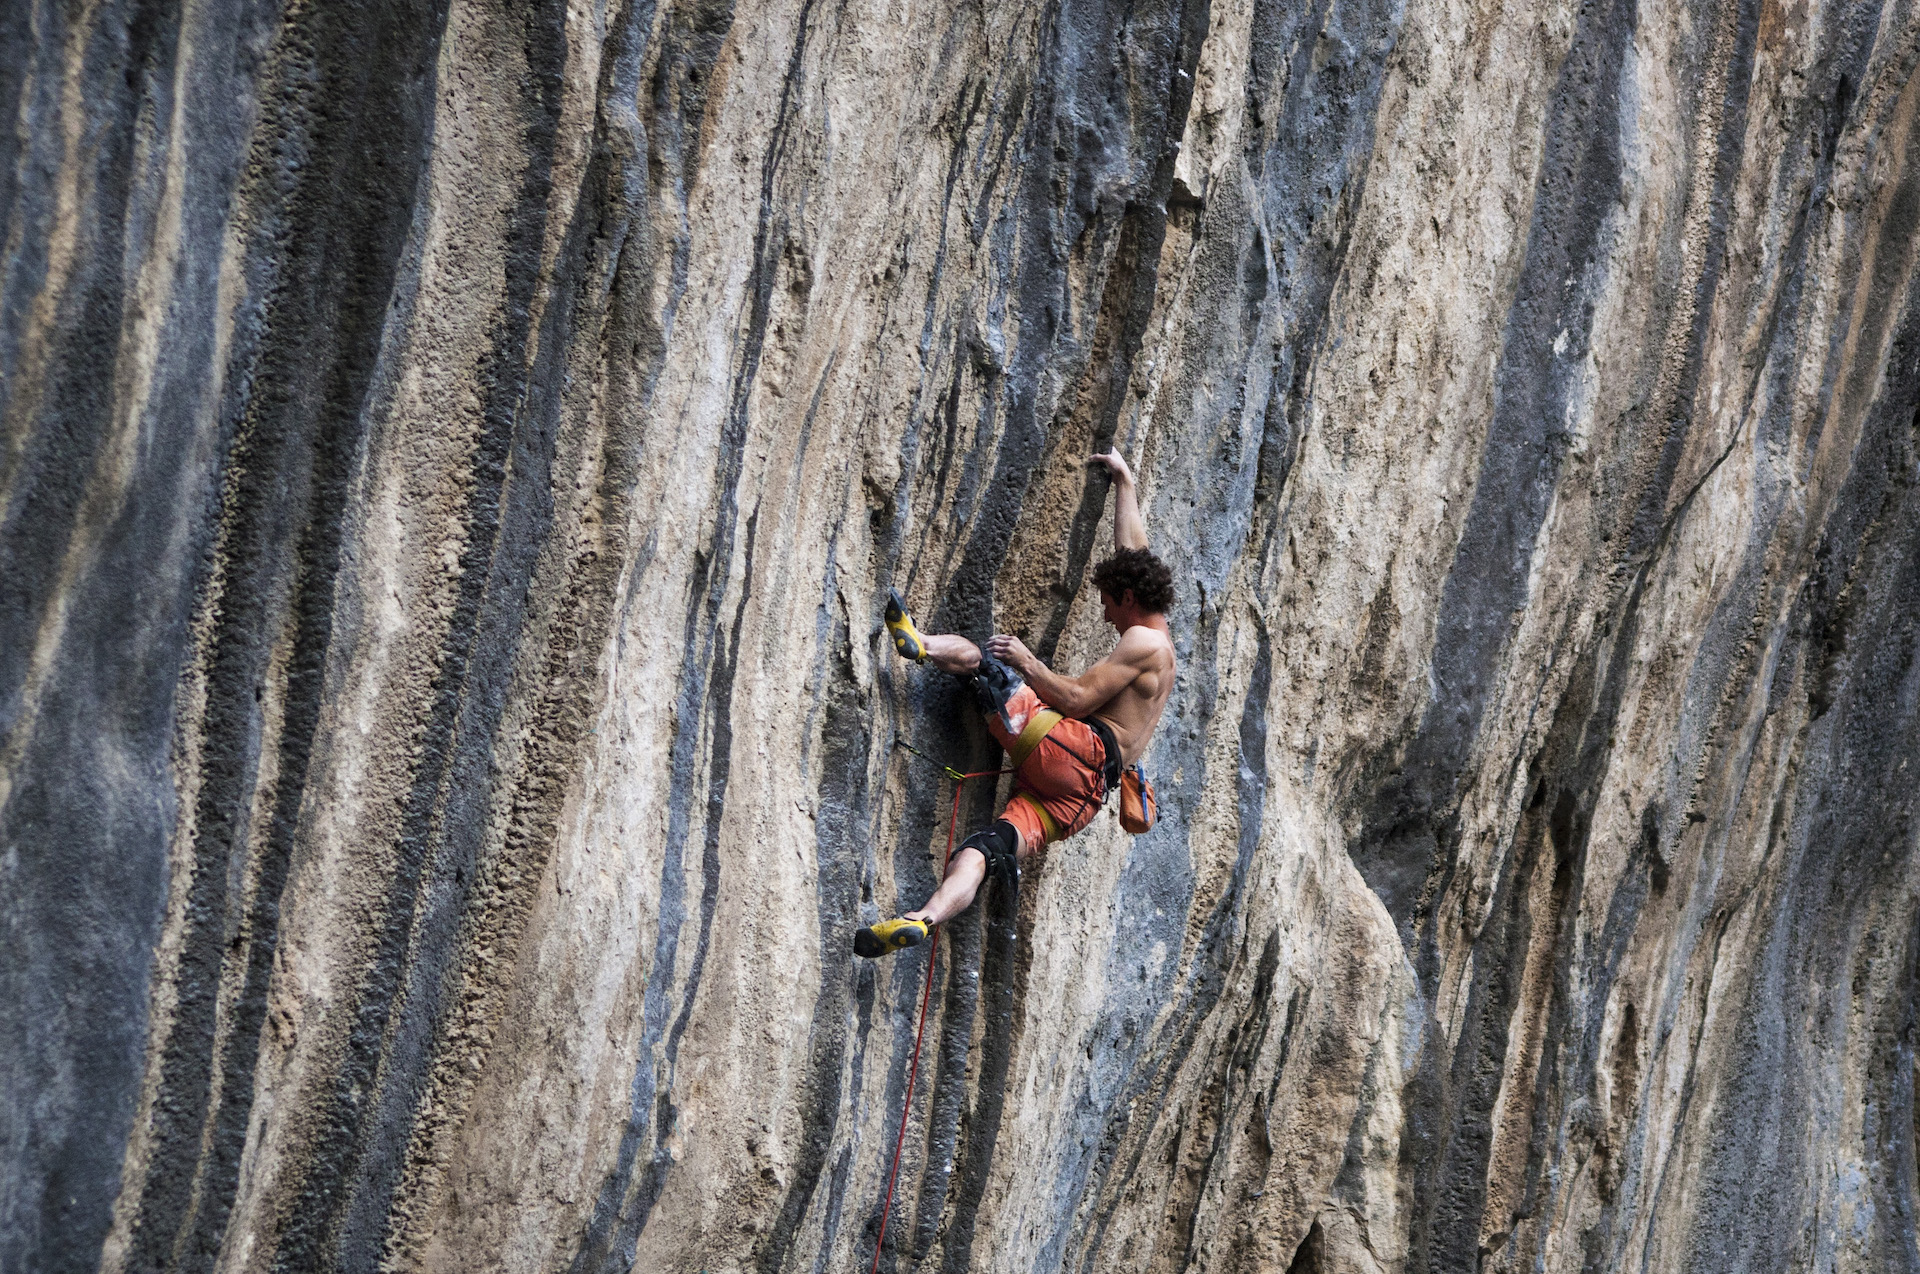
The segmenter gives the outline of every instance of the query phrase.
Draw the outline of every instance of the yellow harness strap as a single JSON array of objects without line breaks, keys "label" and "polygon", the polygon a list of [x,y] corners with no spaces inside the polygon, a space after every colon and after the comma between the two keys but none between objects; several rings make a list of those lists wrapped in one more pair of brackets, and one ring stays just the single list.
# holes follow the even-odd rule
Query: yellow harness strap
[{"label": "yellow harness strap", "polygon": [[1032,753],[1051,730],[1065,719],[1063,715],[1050,709],[1042,709],[1034,713],[1010,749],[1010,757],[1016,770],[1023,766]]},{"label": "yellow harness strap", "polygon": [[[1010,754],[1015,771],[1021,768],[1051,730],[1066,718],[1060,713],[1047,708],[1035,712],[1011,747]],[[1014,798],[1024,800],[1036,813],[1046,841],[1050,844],[1061,839],[1061,828],[1038,799],[1025,792],[1016,792]]]},{"label": "yellow harness strap", "polygon": [[1025,792],[1015,792],[1013,799],[1023,800],[1034,810],[1040,823],[1046,844],[1057,843],[1061,838],[1061,830],[1057,822],[1048,812],[1042,803],[1030,794]]}]

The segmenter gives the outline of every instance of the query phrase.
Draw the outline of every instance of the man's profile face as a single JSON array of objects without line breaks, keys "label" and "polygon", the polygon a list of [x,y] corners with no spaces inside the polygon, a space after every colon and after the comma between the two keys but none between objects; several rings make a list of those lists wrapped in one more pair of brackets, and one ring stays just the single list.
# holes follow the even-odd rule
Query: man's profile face
[{"label": "man's profile face", "polygon": [[[1106,622],[1118,629],[1123,629],[1121,610],[1124,605],[1123,600],[1118,599],[1103,589],[1100,594],[1103,606],[1103,614]],[[1126,597],[1131,598],[1130,589]]]}]

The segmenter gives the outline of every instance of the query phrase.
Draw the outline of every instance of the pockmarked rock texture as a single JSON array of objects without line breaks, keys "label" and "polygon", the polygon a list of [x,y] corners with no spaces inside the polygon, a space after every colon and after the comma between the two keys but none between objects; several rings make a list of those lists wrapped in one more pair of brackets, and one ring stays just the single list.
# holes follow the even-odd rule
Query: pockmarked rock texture
[{"label": "pockmarked rock texture", "polygon": [[[990,769],[998,757],[951,681],[896,660],[877,615],[897,586],[932,630],[1015,633],[1068,670],[1106,649],[1088,569],[1110,534],[1083,456],[1112,442],[1137,462],[1152,540],[1176,569],[1180,683],[1149,757],[1165,817],[1137,840],[1104,815],[948,928],[881,1268],[892,1271],[1880,1271],[1916,1269],[1916,781],[1920,742],[1920,21],[1911,2],[1164,0],[571,3],[11,0],[0,28],[0,1268],[15,1270],[841,1271],[871,1265],[926,955],[856,962],[849,933],[933,886],[953,789],[932,761]],[[992,786],[971,783],[961,819],[991,814]]]}]

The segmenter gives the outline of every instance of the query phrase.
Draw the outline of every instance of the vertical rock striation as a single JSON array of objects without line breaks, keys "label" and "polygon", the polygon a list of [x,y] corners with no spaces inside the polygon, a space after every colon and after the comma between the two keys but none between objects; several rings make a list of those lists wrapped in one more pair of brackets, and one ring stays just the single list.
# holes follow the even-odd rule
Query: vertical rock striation
[{"label": "vertical rock striation", "polygon": [[[1012,631],[1069,668],[1106,649],[1086,574],[1109,535],[1083,456],[1111,443],[1138,460],[1153,542],[1176,567],[1180,684],[1150,756],[1165,817],[1137,840],[1106,816],[948,927],[882,1269],[1399,1271],[1915,1270],[1920,695],[1920,15],[1907,3],[1375,0],[778,4],[14,0],[0,14],[0,968],[0,1268],[27,1270],[842,1270],[871,1264],[926,957],[855,962],[849,931],[932,888],[954,794],[931,757],[986,770],[998,757],[951,682],[894,660],[876,617],[890,585],[936,630]],[[963,821],[992,813],[990,783],[960,793]]]}]

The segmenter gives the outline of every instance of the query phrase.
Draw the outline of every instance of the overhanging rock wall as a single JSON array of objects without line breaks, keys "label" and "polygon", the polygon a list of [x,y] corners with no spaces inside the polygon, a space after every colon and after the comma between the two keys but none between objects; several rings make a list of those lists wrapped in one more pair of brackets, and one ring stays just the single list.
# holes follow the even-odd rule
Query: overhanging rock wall
[{"label": "overhanging rock wall", "polygon": [[1915,1270],[1915,757],[1920,755],[1919,21],[1911,5],[1433,0],[645,3],[13,3],[0,19],[0,884],[0,1267],[9,1270],[849,1270],[869,1265],[925,955],[857,964],[849,931],[931,888],[952,788],[896,740],[976,770],[996,756],[949,682],[896,661],[876,623],[890,585],[935,629],[1015,632],[1068,668],[1106,648],[1085,572],[1109,535],[1082,457],[1111,440],[1137,460],[1154,544],[1177,566],[1180,684],[1150,758],[1167,817],[1137,841],[1103,818],[949,929],[883,1269],[1005,1271]]}]

